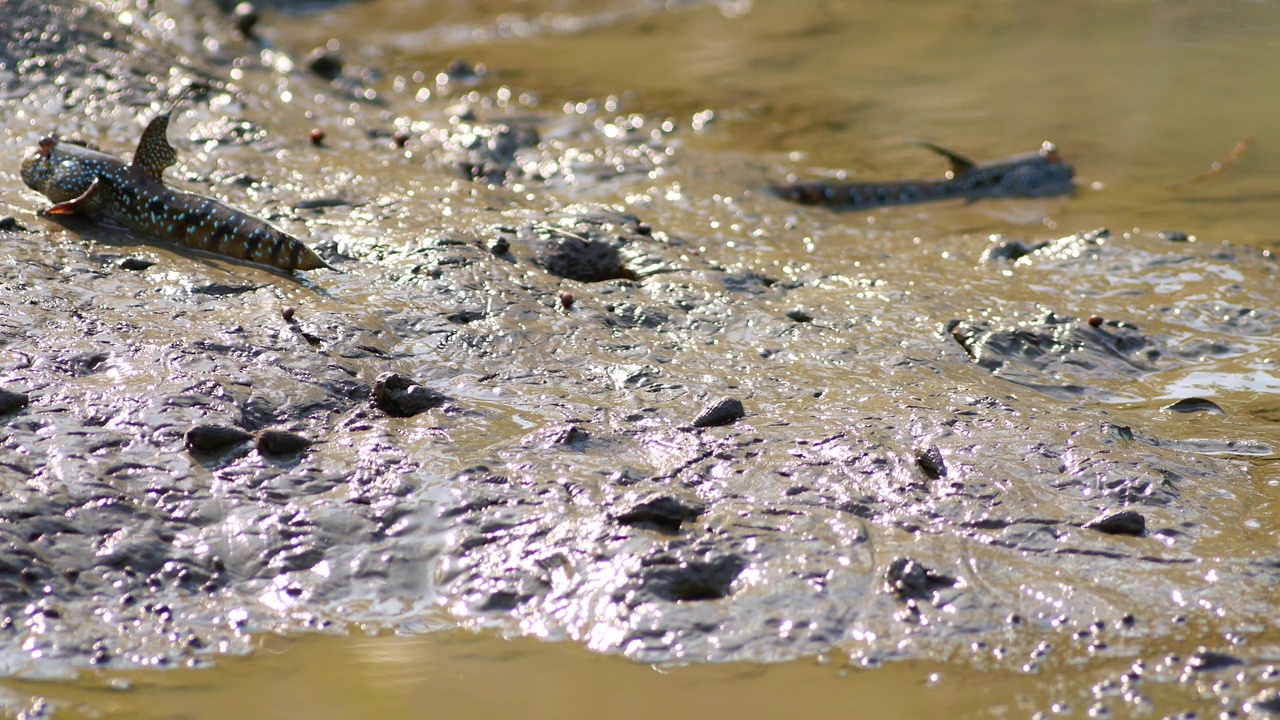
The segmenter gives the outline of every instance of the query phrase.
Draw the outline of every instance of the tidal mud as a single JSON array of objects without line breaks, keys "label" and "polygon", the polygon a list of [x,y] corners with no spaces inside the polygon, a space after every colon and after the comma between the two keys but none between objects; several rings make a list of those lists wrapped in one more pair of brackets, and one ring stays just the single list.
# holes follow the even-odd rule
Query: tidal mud
[{"label": "tidal mud", "polygon": [[[1273,454],[1237,413],[1166,413],[1169,392],[1208,364],[1252,357],[1280,322],[1264,304],[1275,292],[1276,260],[1244,246],[1168,242],[1153,234],[1027,230],[1019,240],[958,233],[939,238],[948,262],[924,268],[910,241],[819,249],[802,262],[766,260],[766,247],[804,247],[830,219],[757,192],[761,183],[702,172],[714,160],[674,149],[679,131],[600,104],[564,113],[512,107],[509,89],[429,94],[383,88],[351,68],[369,93],[314,75],[284,49],[235,31],[234,19],[196,0],[123,24],[121,9],[19,0],[0,49],[6,136],[0,153],[1,211],[19,219],[0,234],[0,672],[60,677],[77,668],[197,664],[250,647],[250,634],[367,627],[419,633],[463,624],[567,640],[645,662],[776,661],[836,651],[865,666],[893,659],[945,659],[1034,670],[1043,662],[1135,657],[1190,634],[1216,641],[1195,667],[1222,668],[1220,652],[1253,667],[1266,652],[1231,646],[1222,633],[1266,627],[1280,573],[1268,536],[1240,531],[1239,518],[1259,497],[1249,459]],[[40,198],[20,189],[17,161],[42,133],[78,131],[124,148],[159,98],[181,83],[209,89],[174,125],[182,183],[292,228],[342,271],[301,280],[170,249],[119,228],[37,217]],[[1185,288],[1212,290],[1214,308],[1186,300]],[[307,141],[314,124],[328,127],[323,147]],[[385,140],[399,127],[410,136],[401,148]]]}]

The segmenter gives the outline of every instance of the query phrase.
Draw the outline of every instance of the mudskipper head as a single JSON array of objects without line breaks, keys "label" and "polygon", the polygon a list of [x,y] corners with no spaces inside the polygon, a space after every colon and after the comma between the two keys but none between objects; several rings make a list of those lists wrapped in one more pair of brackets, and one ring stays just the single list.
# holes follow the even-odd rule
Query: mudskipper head
[{"label": "mudskipper head", "polygon": [[54,158],[55,152],[59,141],[56,137],[48,136],[41,139],[36,148],[30,151],[24,159],[21,166],[21,176],[24,182],[29,188],[43,193],[49,180],[53,173],[57,164]]},{"label": "mudskipper head", "polygon": [[1059,155],[1056,145],[1046,141],[1037,153],[1024,155],[1018,162],[1011,163],[1001,180],[1002,193],[1008,196],[1027,197],[1067,194],[1073,191],[1074,169]]}]

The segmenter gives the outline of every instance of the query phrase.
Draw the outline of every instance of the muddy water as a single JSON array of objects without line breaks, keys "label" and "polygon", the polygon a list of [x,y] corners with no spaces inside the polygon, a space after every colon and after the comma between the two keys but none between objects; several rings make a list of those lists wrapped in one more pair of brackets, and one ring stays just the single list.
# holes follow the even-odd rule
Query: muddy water
[{"label": "muddy water", "polygon": [[[1278,152],[1265,139],[1276,127],[1279,104],[1259,69],[1273,64],[1280,50],[1271,42],[1280,20],[1267,4],[1182,3],[1175,7],[1091,2],[1043,5],[991,2],[924,2],[905,7],[893,2],[808,3],[756,2],[705,4],[669,12],[663,4],[531,3],[475,7],[461,3],[409,3],[387,0],[330,11],[280,35],[314,44],[335,36],[354,49],[367,44],[395,73],[443,66],[455,56],[488,65],[493,82],[539,94],[545,107],[558,108],[563,102],[625,95],[629,109],[670,113],[683,121],[703,109],[717,113],[717,123],[686,141],[694,147],[742,151],[755,169],[740,176],[739,186],[751,187],[777,170],[815,174],[844,170],[860,180],[940,174],[941,163],[907,141],[925,139],[982,159],[1020,152],[1051,138],[1077,167],[1083,189],[1071,204],[1047,206],[1048,216],[1067,227],[1126,225],[1152,229],[1213,224],[1213,238],[1265,243],[1276,236],[1266,210],[1275,198],[1265,170]],[[1260,138],[1244,166],[1212,184],[1177,190],[1167,186],[1202,173],[1247,134]],[[1029,221],[1044,216],[1045,207],[950,214],[934,232],[961,229],[998,218]],[[422,27],[404,19],[422,14]]]},{"label": "muddy water", "polygon": [[[684,666],[643,666],[615,657],[592,655],[570,645],[501,640],[462,633],[443,633],[419,638],[305,636],[292,639],[265,637],[252,658],[224,658],[213,670],[103,674],[73,686],[31,682],[10,684],[15,702],[31,703],[32,698],[54,698],[59,718],[223,718],[233,714],[269,720],[312,717],[340,720],[374,717],[405,718],[429,716],[476,717],[589,718],[605,715],[629,720],[662,717],[675,709],[707,718],[768,717],[844,718],[851,714],[903,719],[942,715],[950,717],[1024,717],[1054,707],[1059,715],[1083,715],[1087,708],[1078,706],[1077,688],[1082,684],[1105,682],[1105,670],[1127,669],[1121,662],[1083,672],[1078,668],[1054,668],[1029,679],[1009,671],[982,671],[943,662],[907,662],[881,668],[850,667],[827,656],[777,665],[747,664]],[[1148,708],[1163,706],[1173,699],[1167,688],[1156,686],[1146,695]],[[1102,700],[1117,694],[1109,690],[1098,694]]]},{"label": "muddy water", "polygon": [[[598,716],[603,705],[650,718],[675,705],[715,715],[1020,715],[1239,710],[1275,682],[1276,421],[1274,207],[1278,103],[1261,68],[1274,66],[1280,11],[1261,3],[415,3],[396,1],[263,14],[260,46],[233,37],[220,14],[201,4],[105,6],[105,15],[213,90],[175,124],[180,183],[274,217],[345,270],[300,282],[174,251],[86,223],[57,226],[32,214],[40,201],[16,182],[16,161],[40,133],[77,130],[117,152],[130,149],[152,85],[167,88],[167,71],[136,57],[138,84],[50,79],[6,107],[3,206],[31,232],[7,237],[5,382],[31,393],[31,406],[10,417],[3,477],[39,580],[6,585],[6,674],[12,713],[51,701],[61,716],[220,717],[235,702],[250,717],[417,717],[426,707],[444,714]],[[1075,197],[907,207],[854,215],[788,205],[759,191],[778,177],[898,178],[940,175],[943,164],[909,140],[928,140],[984,160],[1056,142],[1081,181]],[[533,259],[548,226],[564,237],[622,237],[632,280],[581,282],[550,277]],[[200,458],[182,448],[181,430],[195,422],[284,427],[321,441],[298,458],[251,452]],[[368,385],[393,368],[451,397],[446,407],[412,418],[389,417],[367,404]],[[742,399],[750,414],[729,429],[688,430],[697,409],[725,393]],[[335,38],[347,68],[332,84],[299,70],[307,50]],[[143,509],[137,521],[60,534],[46,528],[122,504]],[[1146,531],[1113,535],[1080,527],[1099,512],[1136,509]],[[1207,183],[1170,187],[1205,171],[1245,134],[1258,140],[1237,166]],[[508,152],[474,146],[498,121],[537,129]],[[304,633],[355,624],[408,637],[334,637]],[[656,494],[685,512],[632,520]],[[1161,408],[1194,395],[1222,408],[1185,414]],[[1037,249],[1015,260],[988,256],[1001,240]],[[458,56],[485,72],[436,78]],[[157,263],[139,272],[118,270],[122,255]],[[579,207],[611,203],[644,223]],[[84,563],[69,535],[94,538]],[[201,667],[157,672],[136,667],[179,662]],[[429,634],[460,623],[479,635]],[[80,501],[85,486],[119,494]],[[500,640],[496,632],[562,641]]]}]

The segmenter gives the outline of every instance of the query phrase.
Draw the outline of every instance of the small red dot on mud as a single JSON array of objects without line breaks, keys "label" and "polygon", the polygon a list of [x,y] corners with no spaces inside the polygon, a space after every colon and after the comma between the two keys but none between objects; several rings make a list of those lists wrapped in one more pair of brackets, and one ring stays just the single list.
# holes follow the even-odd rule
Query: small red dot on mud
[{"label": "small red dot on mud", "polygon": [[575,302],[575,298],[573,294],[568,292],[561,292],[559,296],[559,300],[562,306],[567,309],[572,307]]},{"label": "small red dot on mud", "polygon": [[286,307],[282,309],[281,314],[282,318],[287,322],[293,322],[295,314],[295,309],[292,307]]},{"label": "small red dot on mud", "polygon": [[320,145],[323,141],[325,137],[324,131],[318,128],[310,130],[309,141],[314,145]]},{"label": "small red dot on mud", "polygon": [[1101,316],[1097,315],[1093,315],[1088,318],[1087,323],[1091,326],[1096,328],[1103,324],[1104,320]]}]

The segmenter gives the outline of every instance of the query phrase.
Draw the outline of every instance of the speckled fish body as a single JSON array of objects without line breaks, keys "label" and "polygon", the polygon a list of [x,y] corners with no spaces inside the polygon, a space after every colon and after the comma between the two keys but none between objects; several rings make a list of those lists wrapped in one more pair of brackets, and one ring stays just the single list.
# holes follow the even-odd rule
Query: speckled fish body
[{"label": "speckled fish body", "polygon": [[329,267],[307,245],[258,218],[217,201],[167,186],[161,178],[163,170],[176,162],[176,154],[165,138],[170,114],[164,112],[145,129],[133,161],[128,163],[85,144],[48,137],[41,140],[38,147],[24,160],[21,172],[25,185],[44,194],[55,204],[47,211],[53,214],[84,213],[108,218],[123,226],[174,244],[286,270],[309,270]]},{"label": "speckled fish body", "polygon": [[1018,198],[1067,194],[1073,190],[1074,169],[1060,158],[1055,147],[1047,141],[1039,151],[981,164],[974,163],[956,154],[933,145],[922,143],[924,147],[944,155],[951,161],[952,169],[944,178],[929,180],[910,180],[879,183],[854,183],[811,181],[772,186],[771,191],[785,199],[802,204],[821,205],[843,210],[857,210],[951,199]]}]

